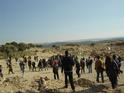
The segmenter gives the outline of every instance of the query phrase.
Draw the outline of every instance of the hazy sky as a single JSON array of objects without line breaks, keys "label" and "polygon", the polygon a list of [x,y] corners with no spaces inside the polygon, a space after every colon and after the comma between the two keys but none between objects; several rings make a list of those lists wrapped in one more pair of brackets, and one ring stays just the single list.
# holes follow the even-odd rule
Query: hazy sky
[{"label": "hazy sky", "polygon": [[81,39],[98,38],[111,37],[115,37],[124,36],[124,0],[0,0],[0,43],[3,43],[11,41],[24,42],[29,42],[38,43],[55,41],[76,40]]}]

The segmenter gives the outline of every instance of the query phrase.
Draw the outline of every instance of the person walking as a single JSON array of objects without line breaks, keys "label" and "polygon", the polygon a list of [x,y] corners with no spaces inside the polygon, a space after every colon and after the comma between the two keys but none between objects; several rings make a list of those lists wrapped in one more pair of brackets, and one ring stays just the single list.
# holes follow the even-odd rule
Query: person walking
[{"label": "person walking", "polygon": [[12,74],[14,74],[12,66],[12,64],[8,64],[8,73],[9,75],[11,71]]},{"label": "person walking", "polygon": [[107,55],[106,53],[105,62],[105,70],[108,77],[109,75],[109,69],[111,62],[111,58],[108,53]]},{"label": "person walking", "polygon": [[78,57],[75,58],[76,69],[76,73],[78,76],[79,79],[80,77],[80,64],[78,60]]},{"label": "person walking", "polygon": [[81,58],[80,63],[81,69],[81,73],[83,73],[84,72],[85,74],[85,59],[83,58]]}]

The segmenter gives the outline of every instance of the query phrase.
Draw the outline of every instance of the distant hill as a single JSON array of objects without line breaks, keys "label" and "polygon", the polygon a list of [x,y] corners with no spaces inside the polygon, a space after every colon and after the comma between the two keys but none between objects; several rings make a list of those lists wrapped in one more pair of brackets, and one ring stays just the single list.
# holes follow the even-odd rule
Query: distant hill
[{"label": "distant hill", "polygon": [[66,41],[62,42],[58,42],[46,43],[42,44],[44,48],[45,47],[50,47],[54,45],[60,45],[73,44],[85,44],[98,43],[104,43],[109,42],[120,41],[124,41],[124,37],[116,37],[114,38],[105,38],[91,39],[86,39],[76,40]]}]

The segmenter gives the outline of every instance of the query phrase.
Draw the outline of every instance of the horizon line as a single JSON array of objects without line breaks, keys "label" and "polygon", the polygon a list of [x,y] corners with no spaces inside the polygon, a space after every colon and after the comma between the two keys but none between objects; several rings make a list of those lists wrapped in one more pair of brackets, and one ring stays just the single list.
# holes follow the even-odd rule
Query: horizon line
[{"label": "horizon line", "polygon": [[112,37],[106,37],[102,38],[104,37],[98,38],[88,38],[80,39],[70,40],[58,41],[44,42],[36,42],[38,43],[32,42],[28,42],[16,41],[12,40],[14,41],[9,41],[2,43],[0,43],[0,45],[5,45],[6,43],[15,42],[20,43],[24,43],[29,44],[27,43],[38,44],[48,44],[57,43],[70,42],[75,42],[86,41],[90,41],[95,40],[93,41],[98,40],[106,40],[113,39],[124,38],[124,36],[119,36],[115,37],[116,36]]}]

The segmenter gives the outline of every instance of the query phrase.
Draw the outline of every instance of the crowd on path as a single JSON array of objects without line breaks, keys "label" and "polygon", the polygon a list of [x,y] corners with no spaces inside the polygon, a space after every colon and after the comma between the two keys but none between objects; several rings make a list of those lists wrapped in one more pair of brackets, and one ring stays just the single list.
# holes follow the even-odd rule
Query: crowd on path
[{"label": "crowd on path", "polygon": [[[66,50],[64,55],[57,55],[53,56],[48,59],[41,59],[37,56],[34,56],[32,62],[32,57],[30,56],[27,57],[25,56],[19,59],[17,58],[15,58],[15,61],[19,64],[20,70],[23,76],[25,72],[26,67],[28,70],[32,72],[41,71],[45,71],[49,69],[49,68],[53,68],[53,76],[55,80],[58,79],[58,80],[60,79],[59,72],[59,68],[61,68],[61,73],[64,73],[65,80],[65,84],[64,88],[68,88],[68,82],[70,82],[71,87],[74,92],[75,90],[75,88],[73,78],[73,72],[75,71],[77,75],[78,78],[80,78],[82,74],[88,73],[92,73],[94,68],[93,67],[93,62],[95,65],[96,76],[96,80],[99,84],[100,80],[99,81],[100,76],[101,78],[102,83],[106,82],[104,81],[105,73],[103,72],[106,72],[106,74],[108,77],[111,83],[113,89],[115,89],[117,87],[118,83],[118,78],[120,73],[124,73],[123,72],[121,69],[121,63],[122,61],[120,56],[107,54],[104,57],[99,55],[93,57],[89,56],[88,58],[83,57],[80,59],[76,56],[75,55],[71,55],[68,50]],[[10,56],[6,61],[6,65],[8,70],[8,74],[13,74],[15,73],[13,69],[12,63],[12,59]],[[3,72],[2,65],[0,65],[0,77],[3,78]],[[73,69],[74,68],[76,69]]]}]

